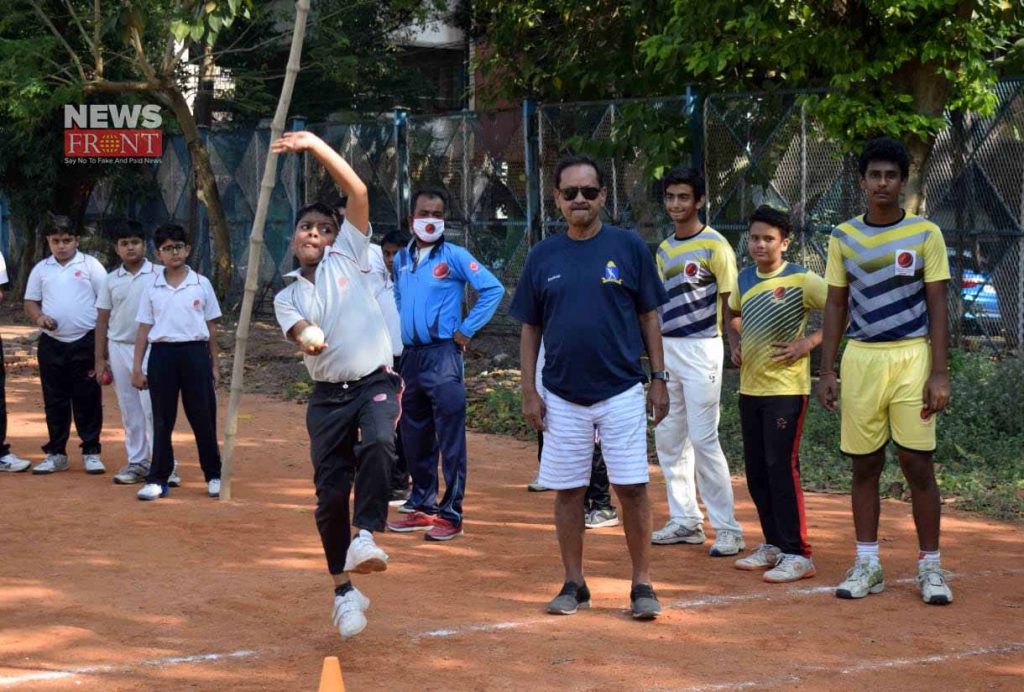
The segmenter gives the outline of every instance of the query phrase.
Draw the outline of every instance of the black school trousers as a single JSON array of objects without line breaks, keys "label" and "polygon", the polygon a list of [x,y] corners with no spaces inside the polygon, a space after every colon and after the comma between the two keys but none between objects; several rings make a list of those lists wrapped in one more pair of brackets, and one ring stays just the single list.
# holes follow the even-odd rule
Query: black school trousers
[{"label": "black school trousers", "polygon": [[82,454],[101,454],[100,438],[102,427],[102,392],[93,372],[95,363],[94,340],[94,331],[89,331],[79,339],[71,342],[63,342],[44,334],[40,336],[37,351],[46,422],[48,431],[48,441],[42,448],[45,453],[66,455],[72,418],[81,441]]}]

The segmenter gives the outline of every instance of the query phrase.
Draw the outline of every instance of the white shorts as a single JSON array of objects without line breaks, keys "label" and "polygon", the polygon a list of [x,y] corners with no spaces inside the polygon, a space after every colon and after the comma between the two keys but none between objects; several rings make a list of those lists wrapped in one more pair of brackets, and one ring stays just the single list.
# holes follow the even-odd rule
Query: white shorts
[{"label": "white shorts", "polygon": [[596,430],[599,435],[610,482],[616,485],[644,484],[649,481],[646,432],[647,420],[643,385],[639,383],[627,391],[588,407],[568,402],[549,391],[544,393],[546,408],[544,443],[540,467],[539,480],[543,486],[557,490],[589,487]]}]

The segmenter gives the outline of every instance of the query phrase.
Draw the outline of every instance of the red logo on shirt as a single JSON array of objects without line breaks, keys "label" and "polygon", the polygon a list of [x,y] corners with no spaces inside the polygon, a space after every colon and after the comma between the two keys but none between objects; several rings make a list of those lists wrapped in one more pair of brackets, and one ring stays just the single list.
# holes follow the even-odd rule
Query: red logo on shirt
[{"label": "red logo on shirt", "polygon": [[469,269],[474,272],[478,272],[480,268],[479,264],[475,261],[472,261],[469,265]]},{"label": "red logo on shirt", "polygon": [[80,270],[76,270],[74,274],[75,279],[76,278],[80,278],[82,277],[82,273]]},{"label": "red logo on shirt", "polygon": [[434,266],[433,272],[433,276],[438,279],[443,279],[447,278],[450,274],[450,269],[446,262],[441,262]]},{"label": "red logo on shirt", "polygon": [[695,262],[687,262],[684,269],[686,276],[691,277],[695,277],[698,273],[698,264]]},{"label": "red logo on shirt", "polygon": [[342,289],[347,289],[349,281],[346,276],[340,276],[337,280],[337,285]]},{"label": "red logo on shirt", "polygon": [[197,298],[193,302],[193,308],[198,311],[202,309],[202,304],[201,300]]},{"label": "red logo on shirt", "polygon": [[911,253],[904,251],[899,254],[897,258],[897,262],[900,267],[906,268],[911,266],[913,262],[913,257]]},{"label": "red logo on shirt", "polygon": [[784,297],[785,293],[785,288],[781,286],[778,287],[773,290],[773,300],[780,300]]}]

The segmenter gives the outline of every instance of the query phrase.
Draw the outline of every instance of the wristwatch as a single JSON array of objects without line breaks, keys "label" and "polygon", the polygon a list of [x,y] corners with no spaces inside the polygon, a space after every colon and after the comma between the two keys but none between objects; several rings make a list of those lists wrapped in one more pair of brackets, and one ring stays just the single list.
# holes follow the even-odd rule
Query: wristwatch
[{"label": "wristwatch", "polygon": [[667,382],[670,378],[669,372],[664,370],[660,371],[652,371],[650,376],[652,380],[661,380]]}]

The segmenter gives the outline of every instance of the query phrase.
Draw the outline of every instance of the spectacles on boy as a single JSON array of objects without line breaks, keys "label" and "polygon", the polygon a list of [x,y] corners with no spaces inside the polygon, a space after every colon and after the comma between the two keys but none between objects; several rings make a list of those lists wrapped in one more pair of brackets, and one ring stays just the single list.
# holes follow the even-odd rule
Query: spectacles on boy
[{"label": "spectacles on boy", "polygon": [[178,244],[161,246],[158,250],[159,252],[170,255],[179,255],[184,253],[187,246],[179,242]]}]

